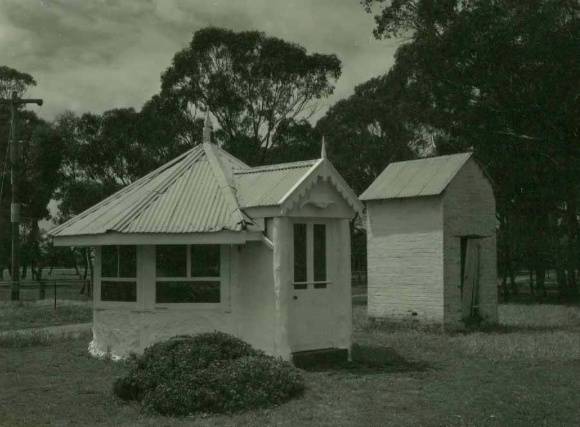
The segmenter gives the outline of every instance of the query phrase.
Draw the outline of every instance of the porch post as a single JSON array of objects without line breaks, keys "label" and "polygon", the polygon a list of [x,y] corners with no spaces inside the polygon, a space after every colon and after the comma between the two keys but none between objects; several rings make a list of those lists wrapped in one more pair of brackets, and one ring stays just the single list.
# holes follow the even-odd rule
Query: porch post
[{"label": "porch post", "polygon": [[290,264],[291,256],[290,252],[292,235],[288,218],[284,217],[277,217],[273,219],[273,256],[275,313],[274,354],[286,360],[291,359],[291,353],[288,335],[289,308],[291,268]]}]

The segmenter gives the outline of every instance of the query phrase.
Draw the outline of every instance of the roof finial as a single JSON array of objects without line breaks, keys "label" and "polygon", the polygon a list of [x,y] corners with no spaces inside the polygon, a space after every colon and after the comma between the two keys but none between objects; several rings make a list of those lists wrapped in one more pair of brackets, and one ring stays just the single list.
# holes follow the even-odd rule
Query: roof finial
[{"label": "roof finial", "polygon": [[327,159],[326,147],[325,142],[325,138],[323,134],[322,138],[321,147],[321,158],[323,159]]},{"label": "roof finial", "polygon": [[209,112],[207,112],[206,115],[203,130],[203,143],[211,143],[212,125],[211,118],[210,120]]}]

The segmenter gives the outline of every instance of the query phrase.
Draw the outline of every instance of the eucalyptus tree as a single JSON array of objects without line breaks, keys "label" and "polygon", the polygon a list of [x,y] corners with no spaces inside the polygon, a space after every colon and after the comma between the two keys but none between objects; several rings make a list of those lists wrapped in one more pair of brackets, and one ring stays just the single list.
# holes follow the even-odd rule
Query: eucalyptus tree
[{"label": "eucalyptus tree", "polygon": [[[566,246],[567,290],[574,289],[579,260],[577,215],[580,180],[580,149],[578,136],[580,109],[578,101],[580,82],[580,4],[571,0],[534,0],[523,2],[508,0],[393,0],[363,0],[364,7],[375,15],[376,26],[374,32],[376,37],[407,37],[407,42],[400,50],[396,63],[404,62],[409,69],[409,80],[430,108],[420,111],[420,120],[440,130],[447,137],[437,146],[440,152],[457,151],[472,147],[494,179],[500,222],[505,229],[501,237],[509,239],[507,247],[518,248],[534,261],[525,263],[536,269],[539,285],[543,284],[546,268],[558,255],[560,246]],[[517,232],[520,223],[525,223],[525,233]],[[565,239],[558,234],[560,229],[565,230]]]},{"label": "eucalyptus tree", "polygon": [[289,122],[307,119],[316,111],[317,105],[316,101],[331,94],[341,71],[341,65],[336,55],[310,54],[301,46],[255,31],[236,32],[219,28],[206,28],[196,32],[189,46],[175,55],[171,65],[162,76],[162,96],[177,100],[183,111],[191,111],[193,115],[209,112],[216,118],[219,128],[216,136],[232,154],[251,164],[260,164],[266,161],[281,126],[287,126]]}]

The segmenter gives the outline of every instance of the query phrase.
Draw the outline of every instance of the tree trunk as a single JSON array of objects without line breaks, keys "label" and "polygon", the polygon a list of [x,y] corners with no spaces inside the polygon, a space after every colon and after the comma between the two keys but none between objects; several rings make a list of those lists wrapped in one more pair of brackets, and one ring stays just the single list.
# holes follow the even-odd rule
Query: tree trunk
[{"label": "tree trunk", "polygon": [[79,278],[81,277],[81,274],[78,267],[76,254],[75,250],[71,250],[73,265],[74,268],[76,273]]},{"label": "tree trunk", "polygon": [[547,294],[545,286],[545,275],[546,271],[542,260],[537,263],[539,264],[536,268],[536,287],[538,291],[539,294],[541,294],[541,297],[546,298]]},{"label": "tree trunk", "polygon": [[567,263],[567,282],[569,290],[576,289],[576,268],[577,262],[576,258],[577,250],[577,236],[578,232],[577,209],[576,194],[572,185],[567,188],[566,213],[566,228],[568,240],[566,249],[567,249],[566,259]]},{"label": "tree trunk", "polygon": [[88,258],[88,262],[90,273],[90,279],[88,283],[87,295],[92,298],[92,286],[94,279],[94,267],[93,262],[92,251],[91,249],[87,249]]}]

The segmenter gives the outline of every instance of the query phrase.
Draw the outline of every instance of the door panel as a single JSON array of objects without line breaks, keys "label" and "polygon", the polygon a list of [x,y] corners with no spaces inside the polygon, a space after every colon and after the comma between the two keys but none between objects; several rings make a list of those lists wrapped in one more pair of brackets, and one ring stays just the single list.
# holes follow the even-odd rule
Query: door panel
[{"label": "door panel", "polygon": [[480,257],[481,247],[479,239],[467,239],[465,252],[463,284],[462,289],[462,318],[468,318],[474,315],[477,308],[478,301],[480,274]]}]

